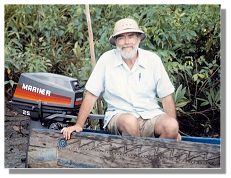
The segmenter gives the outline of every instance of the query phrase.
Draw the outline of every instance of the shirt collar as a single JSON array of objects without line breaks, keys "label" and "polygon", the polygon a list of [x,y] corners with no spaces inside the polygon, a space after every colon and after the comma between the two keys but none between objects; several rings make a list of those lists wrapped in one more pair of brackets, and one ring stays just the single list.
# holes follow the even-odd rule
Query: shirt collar
[{"label": "shirt collar", "polygon": [[[147,68],[147,64],[145,56],[144,57],[142,49],[138,48],[138,51],[139,55],[137,61],[138,59],[137,63],[138,61],[138,65],[144,68]],[[115,51],[116,58],[115,58],[116,60],[114,62],[114,67],[116,67],[123,64],[124,62],[121,56],[117,50],[116,48]]]},{"label": "shirt collar", "polygon": [[117,50],[116,48],[114,52],[115,52],[115,53],[114,67],[116,67],[123,64],[123,60],[121,56]]},{"label": "shirt collar", "polygon": [[143,51],[140,49],[138,49],[139,54],[138,61],[138,65],[144,68],[147,68],[147,64],[145,56],[143,55]]}]

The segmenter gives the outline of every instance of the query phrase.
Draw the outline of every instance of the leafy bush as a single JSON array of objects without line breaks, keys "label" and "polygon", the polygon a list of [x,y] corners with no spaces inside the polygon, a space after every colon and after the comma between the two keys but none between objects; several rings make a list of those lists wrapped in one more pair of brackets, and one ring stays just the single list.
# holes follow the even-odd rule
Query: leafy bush
[{"label": "leafy bush", "polygon": [[[142,48],[156,52],[161,56],[165,66],[176,89],[174,96],[176,102],[178,117],[182,131],[188,134],[213,136],[219,134],[220,118],[220,5],[91,5],[90,7],[95,48],[96,60],[103,53],[113,47],[108,43],[108,39],[112,33],[115,21],[125,17],[131,17],[138,21],[141,27],[146,33],[147,38],[141,45]],[[43,71],[61,74],[74,77],[85,83],[91,72],[89,45],[86,18],[84,13],[85,9],[85,5],[5,5],[5,68],[6,88],[15,84],[18,80],[19,75],[23,72],[34,72]],[[197,128],[196,132],[193,128]]]}]

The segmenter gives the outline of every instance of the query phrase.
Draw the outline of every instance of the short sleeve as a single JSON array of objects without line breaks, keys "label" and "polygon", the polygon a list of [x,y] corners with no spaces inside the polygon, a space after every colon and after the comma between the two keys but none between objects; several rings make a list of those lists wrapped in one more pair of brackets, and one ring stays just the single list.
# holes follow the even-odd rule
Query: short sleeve
[{"label": "short sleeve", "polygon": [[173,93],[175,89],[169,77],[161,60],[160,58],[159,63],[158,78],[156,92],[157,92],[157,96],[160,98],[162,98],[169,95]]},{"label": "short sleeve", "polygon": [[103,57],[101,57],[97,62],[87,82],[85,86],[85,89],[89,91],[91,93],[98,97],[104,90],[105,70],[105,66]]}]

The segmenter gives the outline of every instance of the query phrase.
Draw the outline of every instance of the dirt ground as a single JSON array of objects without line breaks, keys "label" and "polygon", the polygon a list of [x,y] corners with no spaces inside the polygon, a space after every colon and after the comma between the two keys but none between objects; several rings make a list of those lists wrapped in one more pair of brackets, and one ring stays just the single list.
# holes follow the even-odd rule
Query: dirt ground
[{"label": "dirt ground", "polygon": [[29,124],[30,120],[28,117],[21,115],[14,111],[13,110],[7,102],[5,105],[5,123],[4,127],[5,131],[5,141],[4,139],[5,147],[5,159],[4,164],[5,168],[25,168],[26,164],[26,155],[29,138]]}]

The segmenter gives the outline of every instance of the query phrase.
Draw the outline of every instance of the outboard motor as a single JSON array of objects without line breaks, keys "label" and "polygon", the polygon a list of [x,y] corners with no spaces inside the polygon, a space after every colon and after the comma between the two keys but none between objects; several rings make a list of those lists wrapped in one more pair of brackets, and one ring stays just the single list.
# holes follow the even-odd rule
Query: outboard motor
[{"label": "outboard motor", "polygon": [[49,73],[22,73],[21,75],[11,102],[14,106],[15,110],[24,115],[31,117],[31,119],[36,121],[40,120],[42,126],[49,128],[52,123],[62,123],[75,122],[83,97],[83,86],[80,86],[78,80],[73,78],[57,74]]}]

